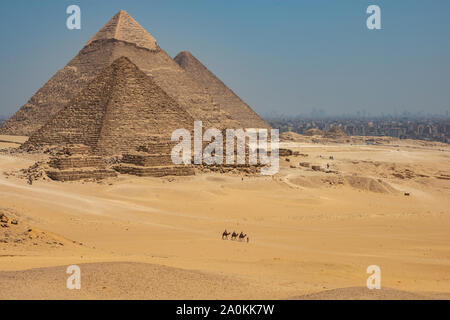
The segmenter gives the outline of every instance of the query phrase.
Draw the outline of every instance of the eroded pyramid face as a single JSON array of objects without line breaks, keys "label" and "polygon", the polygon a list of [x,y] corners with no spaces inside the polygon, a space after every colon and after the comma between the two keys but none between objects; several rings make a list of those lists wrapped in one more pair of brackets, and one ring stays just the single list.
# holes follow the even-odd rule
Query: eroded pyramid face
[{"label": "eroded pyramid face", "polygon": [[117,155],[134,150],[138,147],[156,138],[163,141],[169,141],[174,130],[181,128],[192,130],[194,120],[175,100],[164,92],[153,80],[140,70],[127,57],[121,57],[106,68],[85,88],[61,110],[54,115],[45,125],[35,132],[25,144],[24,148],[31,146],[78,144],[89,146],[94,153],[105,155]]},{"label": "eroded pyramid face", "polygon": [[223,110],[227,112],[245,128],[263,128],[268,129],[271,127],[239,97],[231,90],[215,75],[189,52],[185,51],[179,53],[174,59],[180,66],[184,70],[216,101]]},{"label": "eroded pyramid face", "polygon": [[148,76],[171,97],[196,120],[202,120],[205,127],[212,127],[221,129],[242,127],[229,113],[221,109],[211,96],[194,80],[163,50],[156,44],[156,40],[132,18],[125,11],[121,10],[106,24],[64,68],[59,71],[10,119],[0,128],[0,134],[30,135],[46,123],[97,76],[116,59],[125,56]]}]

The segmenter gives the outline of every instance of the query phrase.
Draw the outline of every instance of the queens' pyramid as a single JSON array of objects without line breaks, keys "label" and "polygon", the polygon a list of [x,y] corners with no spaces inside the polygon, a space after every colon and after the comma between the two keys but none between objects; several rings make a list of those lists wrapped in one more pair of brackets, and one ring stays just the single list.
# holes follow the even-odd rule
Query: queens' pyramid
[{"label": "queens' pyramid", "polygon": [[23,106],[0,128],[0,134],[29,135],[41,127],[46,123],[97,76],[116,59],[125,56],[147,75],[170,96],[196,120],[202,120],[205,127],[228,128],[237,128],[241,126],[229,113],[221,109],[216,101],[164,51],[157,44],[155,39],[132,18],[125,11],[121,10],[99,31],[89,40],[83,48],[64,68],[59,71]]},{"label": "queens' pyramid", "polygon": [[88,146],[94,153],[104,155],[116,155],[132,151],[152,140],[169,141],[171,137],[171,132],[179,128],[193,129],[193,119],[174,99],[166,94],[153,80],[140,70],[127,57],[121,57],[108,66],[61,110],[56,113],[47,123],[35,132],[23,146],[25,148],[31,146],[79,144]]},{"label": "queens' pyramid", "polygon": [[242,127],[249,128],[270,128],[270,126],[255,112],[230,89],[215,75],[208,69],[189,52],[184,51],[179,53],[174,59],[206,92],[216,101],[223,110],[229,113],[232,117],[234,119],[240,123]]}]

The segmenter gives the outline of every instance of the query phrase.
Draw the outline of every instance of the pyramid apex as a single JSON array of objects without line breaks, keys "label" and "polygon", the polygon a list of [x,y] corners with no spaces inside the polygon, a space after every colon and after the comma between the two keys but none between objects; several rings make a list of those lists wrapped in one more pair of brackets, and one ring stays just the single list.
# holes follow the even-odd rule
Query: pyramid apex
[{"label": "pyramid apex", "polygon": [[183,56],[181,55],[189,56],[193,56],[191,52],[187,51],[182,51],[177,55]]},{"label": "pyramid apex", "polygon": [[182,51],[178,53],[174,59],[180,59],[191,58],[195,58],[191,52],[187,51]]},{"label": "pyramid apex", "polygon": [[174,59],[181,67],[187,63],[191,63],[197,61],[198,61],[192,54],[191,52],[187,51],[183,51],[179,53],[178,53]]},{"label": "pyramid apex", "polygon": [[155,38],[150,34],[133,18],[124,10],[120,10],[86,43],[86,46],[95,41],[113,39],[135,44],[136,46],[148,49],[153,50],[158,48]]},{"label": "pyramid apex", "polygon": [[127,16],[131,18],[132,18],[130,14],[126,11],[122,9],[118,11],[114,16],[114,17],[117,16]]}]

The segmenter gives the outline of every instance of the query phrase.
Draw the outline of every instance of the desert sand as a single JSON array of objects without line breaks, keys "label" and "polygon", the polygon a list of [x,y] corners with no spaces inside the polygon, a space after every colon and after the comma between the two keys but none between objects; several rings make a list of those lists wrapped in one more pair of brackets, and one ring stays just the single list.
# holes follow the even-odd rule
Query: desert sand
[{"label": "desert sand", "polygon": [[[0,299],[118,299],[370,299],[450,299],[450,146],[442,144],[387,139],[384,143],[369,145],[356,141],[349,142],[319,143],[312,137],[303,136],[301,141],[284,142],[283,146],[299,152],[298,156],[280,157],[280,172],[274,176],[203,173],[190,177],[153,178],[124,175],[100,181],[62,182],[38,179],[30,185],[19,172],[49,155],[10,152],[27,138],[0,135],[0,212],[11,221],[16,219],[19,223],[0,228]],[[81,290],[66,289],[66,267],[75,264],[81,267]],[[367,290],[366,284],[368,265],[379,265],[382,273],[381,290]],[[220,239],[224,230],[248,233],[250,242],[243,242]],[[312,165],[322,166],[322,171],[311,170]]]}]

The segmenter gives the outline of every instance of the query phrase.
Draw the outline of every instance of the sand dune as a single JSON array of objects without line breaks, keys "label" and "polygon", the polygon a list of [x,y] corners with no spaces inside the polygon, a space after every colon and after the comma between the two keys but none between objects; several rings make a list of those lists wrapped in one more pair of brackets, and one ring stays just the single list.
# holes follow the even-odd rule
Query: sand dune
[{"label": "sand dune", "polygon": [[394,193],[398,191],[389,184],[381,180],[378,180],[370,177],[348,176],[330,176],[325,175],[321,176],[310,177],[300,176],[291,176],[289,180],[294,184],[297,185],[310,188],[318,188],[329,185],[334,186],[347,186],[359,190],[380,193]]},{"label": "sand dune", "polygon": [[[127,262],[111,262],[107,263],[98,263],[80,264],[81,276],[81,290],[68,290],[66,286],[67,272],[67,266],[39,268],[22,271],[6,271],[0,272],[0,299],[144,299],[250,299],[254,298],[275,299],[276,292],[242,278],[203,272],[167,267],[161,265]],[[388,288],[383,288],[379,290],[370,290],[364,287],[351,287],[320,291],[316,293],[287,298],[294,300],[408,300],[450,299],[450,294],[439,294],[433,293],[417,294],[405,291]]]},{"label": "sand dune", "polygon": [[[261,289],[247,281],[227,276],[150,264],[125,262],[113,262],[109,263],[100,263],[80,264],[81,276],[81,290],[68,290],[66,286],[67,266],[40,268],[21,271],[0,272],[0,299],[209,299],[213,297],[219,299],[243,299],[252,298],[255,290],[260,293]],[[266,297],[270,298],[270,292],[266,292]]]}]

